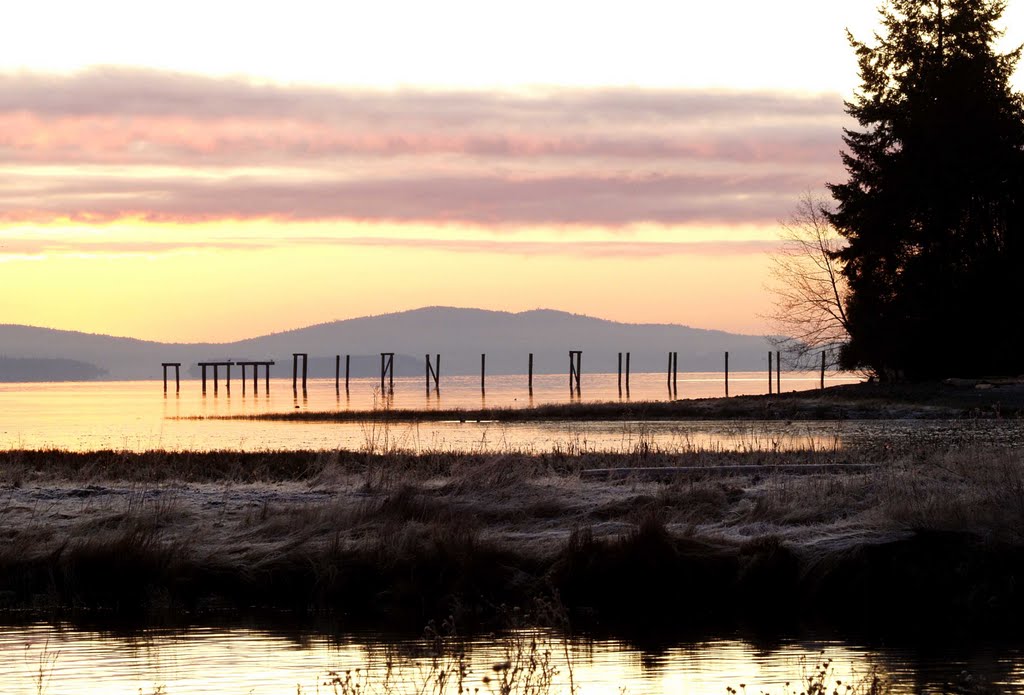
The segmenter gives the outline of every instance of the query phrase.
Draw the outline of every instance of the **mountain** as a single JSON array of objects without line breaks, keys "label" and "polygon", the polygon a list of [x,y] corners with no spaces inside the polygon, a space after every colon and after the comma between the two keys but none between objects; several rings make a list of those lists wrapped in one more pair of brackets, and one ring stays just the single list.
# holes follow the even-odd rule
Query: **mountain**
[{"label": "mountain", "polygon": [[765,338],[670,324],[628,324],[545,309],[517,313],[445,307],[429,307],[409,311],[333,322],[227,343],[164,343],[17,325],[0,325],[0,357],[85,361],[106,372],[104,379],[148,379],[161,377],[161,362],[182,362],[182,377],[198,373],[194,366],[197,361],[275,359],[274,376],[290,376],[293,352],[309,353],[309,377],[334,376],[335,356],[340,354],[343,371],[346,353],[351,355],[352,376],[379,376],[380,352],[395,352],[395,376],[416,376],[424,374],[424,354],[441,354],[441,374],[479,374],[481,353],[486,353],[487,374],[519,374],[527,371],[528,353],[534,353],[535,373],[567,373],[569,350],[582,350],[583,372],[615,372],[618,352],[630,352],[633,373],[666,370],[668,351],[678,352],[680,371],[721,371],[724,351],[730,352],[730,368],[737,371],[762,369],[771,346]]},{"label": "mountain", "polygon": [[105,371],[91,364],[79,361],[59,358],[18,358],[0,357],[0,382],[32,382],[55,381],[83,381],[100,379],[106,375]]}]

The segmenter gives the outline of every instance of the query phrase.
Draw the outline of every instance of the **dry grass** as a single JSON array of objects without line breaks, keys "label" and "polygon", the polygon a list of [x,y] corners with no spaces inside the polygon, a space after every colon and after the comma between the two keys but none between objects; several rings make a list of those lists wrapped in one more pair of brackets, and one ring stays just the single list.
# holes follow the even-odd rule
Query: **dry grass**
[{"label": "dry grass", "polygon": [[[371,454],[363,452],[171,453],[5,452],[0,457],[0,600],[12,605],[107,607],[135,610],[267,605],[408,616],[413,623],[458,610],[469,622],[494,612],[502,602],[514,603],[557,592],[573,610],[627,620],[649,611],[668,616],[756,610],[768,592],[801,601],[882,583],[863,563],[910,576],[952,570],[958,579],[942,589],[960,593],[965,610],[988,601],[995,615],[1023,603],[1012,586],[1024,546],[1024,451],[976,445],[942,449],[905,445],[857,451],[663,453],[646,448],[618,454]],[[703,466],[707,473],[663,482],[628,477],[609,481],[581,480],[583,468],[640,466]],[[871,471],[809,474],[772,472],[772,464],[879,463]],[[942,549],[936,557],[914,555],[920,538]],[[751,465],[749,474],[725,474],[715,470],[720,465]]]}]

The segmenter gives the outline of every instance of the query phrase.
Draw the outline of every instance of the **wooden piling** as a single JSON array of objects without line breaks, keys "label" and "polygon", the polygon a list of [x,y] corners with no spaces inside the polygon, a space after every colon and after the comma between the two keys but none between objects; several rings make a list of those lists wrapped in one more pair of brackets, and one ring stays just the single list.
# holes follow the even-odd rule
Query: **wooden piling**
[{"label": "wooden piling", "polygon": [[768,395],[772,395],[773,381],[773,355],[770,350],[768,353]]},{"label": "wooden piling", "polygon": [[213,366],[214,370],[213,376],[214,384],[214,391],[215,395],[218,393],[219,385],[218,369],[219,365],[215,362]]},{"label": "wooden piling", "polygon": [[622,393],[622,377],[623,357],[622,352],[618,352],[618,389],[620,397]]},{"label": "wooden piling", "polygon": [[724,371],[725,393],[725,397],[729,398],[729,352],[725,350],[724,357]]},{"label": "wooden piling", "polygon": [[630,388],[630,359],[631,353],[626,351],[625,362],[625,385],[627,398],[629,396]]},{"label": "wooden piling", "polygon": [[293,353],[293,392],[297,392],[298,361],[301,356],[302,360],[302,389],[305,394],[307,387],[308,363],[308,353]]},{"label": "wooden piling", "polygon": [[821,390],[824,390],[825,386],[826,357],[826,352],[822,350],[821,357],[820,387]]},{"label": "wooden piling", "polygon": [[163,389],[165,394],[167,391],[167,371],[169,367],[174,367],[175,379],[176,393],[180,392],[180,362],[173,362],[171,363],[161,363],[163,375]]},{"label": "wooden piling", "polygon": [[781,394],[781,355],[780,351],[776,351],[776,394]]},{"label": "wooden piling", "polygon": [[340,355],[336,355],[336,370],[335,379],[336,393],[340,393]]},{"label": "wooden piling", "polygon": [[228,394],[230,395],[231,379],[231,364],[230,362],[226,364],[226,386]]},{"label": "wooden piling", "polygon": [[672,386],[673,392],[673,396],[678,396],[678,352],[673,352],[673,381]]},{"label": "wooden piling", "polygon": [[485,354],[481,354],[481,391],[484,392],[485,390]]},{"label": "wooden piling", "polygon": [[394,353],[381,353],[381,365],[380,386],[382,394],[385,389],[385,374],[388,378],[388,389],[393,393],[394,386],[393,385],[394,381],[393,370]]},{"label": "wooden piling", "polygon": [[426,353],[425,358],[425,367],[426,389],[428,396],[430,392],[430,383],[433,378],[435,390],[439,392],[439,369],[440,355],[436,354],[436,367],[432,366],[431,362],[430,355]]},{"label": "wooden piling", "polygon": [[207,391],[207,380],[206,365],[201,363],[202,387],[202,393],[205,395]]},{"label": "wooden piling", "polygon": [[673,353],[669,351],[668,356],[668,363],[666,376],[667,382],[667,388],[671,396],[672,386],[672,371]]},{"label": "wooden piling", "polygon": [[581,393],[581,363],[582,351],[569,351],[569,359],[570,363],[569,376],[569,380],[570,394],[575,393],[578,395]]},{"label": "wooden piling", "polygon": [[529,353],[528,362],[528,387],[529,393],[532,397],[533,391],[533,379],[534,361],[534,357],[533,353]]},{"label": "wooden piling", "polygon": [[346,353],[345,362],[345,380],[346,394],[349,390],[350,376],[350,355]]}]

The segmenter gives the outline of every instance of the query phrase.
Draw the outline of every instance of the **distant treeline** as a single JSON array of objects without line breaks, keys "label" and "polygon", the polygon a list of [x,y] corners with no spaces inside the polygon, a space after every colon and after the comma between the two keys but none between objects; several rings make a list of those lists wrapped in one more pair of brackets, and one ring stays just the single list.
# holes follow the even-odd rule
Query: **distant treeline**
[{"label": "distant treeline", "polygon": [[0,356],[0,382],[34,382],[57,381],[81,381],[98,379],[106,375],[108,371],[93,364],[75,360],[58,358],[14,358]]}]

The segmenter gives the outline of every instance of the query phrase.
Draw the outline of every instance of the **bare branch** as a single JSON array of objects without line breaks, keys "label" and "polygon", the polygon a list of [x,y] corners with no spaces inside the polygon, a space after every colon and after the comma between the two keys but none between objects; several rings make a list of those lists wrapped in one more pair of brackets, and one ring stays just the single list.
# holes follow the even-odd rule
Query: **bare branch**
[{"label": "bare branch", "polygon": [[827,202],[807,191],[799,200],[792,216],[781,224],[780,235],[782,243],[778,252],[772,256],[768,289],[774,299],[773,307],[767,315],[776,345],[787,353],[798,366],[810,366],[819,351],[825,350],[830,353],[832,365],[836,363],[839,347],[849,339],[846,305],[848,290],[838,253],[846,244],[827,220]]}]

